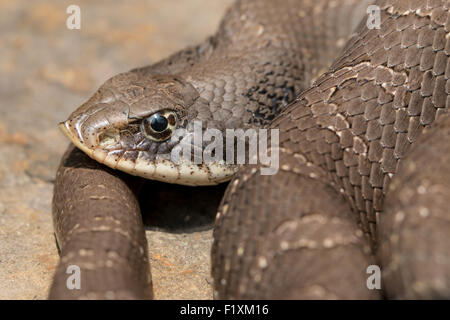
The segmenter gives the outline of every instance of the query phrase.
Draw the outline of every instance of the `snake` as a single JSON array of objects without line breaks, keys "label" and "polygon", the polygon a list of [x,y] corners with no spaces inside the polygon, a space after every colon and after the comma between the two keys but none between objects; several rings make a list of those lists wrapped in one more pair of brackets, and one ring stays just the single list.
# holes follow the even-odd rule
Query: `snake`
[{"label": "snake", "polygon": [[[447,237],[449,229],[448,219],[450,123],[448,119],[449,38],[448,27],[450,2],[441,0],[332,0],[237,0],[227,11],[216,33],[197,46],[190,46],[154,64],[119,74],[106,81],[93,96],[58,126],[72,143],[62,159],[56,175],[52,210],[56,238],[61,257],[49,295],[49,299],[152,299],[152,282],[144,230],[138,198],[146,179],[195,187],[219,184],[230,181],[217,211],[211,255],[215,299],[314,299],[449,298],[450,285]],[[198,154],[210,148],[207,139],[196,141],[195,132],[214,132],[226,137],[227,130],[250,130],[278,130],[278,143],[274,144],[275,136],[268,137],[268,152],[279,156],[279,170],[273,175],[263,174],[266,163],[236,164],[219,157],[211,161],[192,162]],[[368,266],[381,266],[383,290],[368,290]],[[67,290],[67,267],[79,265],[82,285],[79,290]],[[190,146],[188,157],[176,162],[168,154],[185,145]],[[219,143],[215,153],[226,147]]]}]

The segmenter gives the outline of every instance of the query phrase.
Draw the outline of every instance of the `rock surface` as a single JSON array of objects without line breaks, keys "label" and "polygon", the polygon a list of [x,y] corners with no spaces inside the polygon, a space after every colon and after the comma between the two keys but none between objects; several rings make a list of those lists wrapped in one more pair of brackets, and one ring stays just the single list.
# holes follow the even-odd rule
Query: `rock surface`
[{"label": "rock surface", "polygon": [[[69,143],[55,126],[91,95],[107,78],[132,68],[152,63],[186,46],[198,43],[214,32],[223,13],[232,0],[192,0],[188,1],[164,0],[144,1],[132,0],[112,2],[106,0],[77,2],[81,9],[81,30],[69,30],[66,25],[68,3],[60,0],[18,1],[0,0],[0,120],[0,299],[46,299],[51,281],[58,259],[51,218],[51,202],[54,177],[59,160]],[[162,218],[156,227],[150,223],[147,232],[156,299],[212,299],[209,256],[212,239],[212,216],[198,227],[196,223],[186,226],[188,220],[204,219],[182,209],[179,226]]]}]

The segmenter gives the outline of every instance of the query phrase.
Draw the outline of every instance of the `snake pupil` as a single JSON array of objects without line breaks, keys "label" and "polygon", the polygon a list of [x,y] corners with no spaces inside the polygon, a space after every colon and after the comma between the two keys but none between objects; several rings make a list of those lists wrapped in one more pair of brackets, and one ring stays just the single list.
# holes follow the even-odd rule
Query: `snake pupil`
[{"label": "snake pupil", "polygon": [[150,125],[153,130],[157,132],[161,132],[165,130],[166,129],[168,125],[168,121],[167,118],[158,113],[155,114],[150,117]]}]

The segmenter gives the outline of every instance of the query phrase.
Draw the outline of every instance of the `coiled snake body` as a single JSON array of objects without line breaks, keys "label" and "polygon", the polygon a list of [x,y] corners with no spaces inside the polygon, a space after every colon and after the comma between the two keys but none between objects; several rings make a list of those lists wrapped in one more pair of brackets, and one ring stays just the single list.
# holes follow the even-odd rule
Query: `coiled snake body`
[{"label": "coiled snake body", "polygon": [[[444,199],[449,196],[449,121],[447,115],[448,43],[449,3],[445,1],[376,1],[380,15],[380,28],[368,28],[366,11],[372,1],[240,0],[229,9],[217,33],[199,46],[186,49],[154,65],[121,74],[107,81],[92,98],[73,113],[60,127],[76,146],[92,158],[71,147],[63,159],[56,178],[53,215],[61,259],[50,294],[50,298],[147,298],[151,296],[151,279],[148,266],[147,249],[135,194],[139,191],[139,180],[102,166],[99,162],[133,175],[174,183],[193,185],[215,184],[232,178],[217,214],[212,255],[215,296],[221,298],[380,298],[380,293],[366,287],[366,267],[376,262],[370,250],[378,250],[388,297],[449,297],[449,263],[447,258],[448,212]],[[265,127],[279,129],[279,146],[280,168],[276,175],[260,175],[261,165],[246,165],[239,169],[223,162],[194,164],[172,162],[163,157],[180,143],[170,139],[176,128],[185,128],[188,135],[193,132],[195,119],[202,122],[202,130],[213,129],[223,132],[227,129]],[[65,288],[66,267],[71,264],[80,266],[84,288],[73,292]],[[400,163],[400,174],[392,184],[384,212],[384,197]],[[420,139],[428,142],[414,144],[420,132],[439,118]],[[427,170],[427,159],[433,159],[439,170]],[[411,158],[400,162],[412,144]],[[194,147],[204,149],[207,145],[193,141]]]}]

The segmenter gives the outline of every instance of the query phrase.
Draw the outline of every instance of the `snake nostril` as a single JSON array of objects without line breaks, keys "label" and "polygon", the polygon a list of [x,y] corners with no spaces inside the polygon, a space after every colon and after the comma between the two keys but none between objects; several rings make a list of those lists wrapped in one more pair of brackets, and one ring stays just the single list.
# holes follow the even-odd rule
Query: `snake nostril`
[{"label": "snake nostril", "polygon": [[112,145],[114,145],[119,141],[120,137],[120,135],[118,131],[113,129],[108,129],[101,133],[98,138],[99,140],[99,145],[102,147],[108,147]]}]

